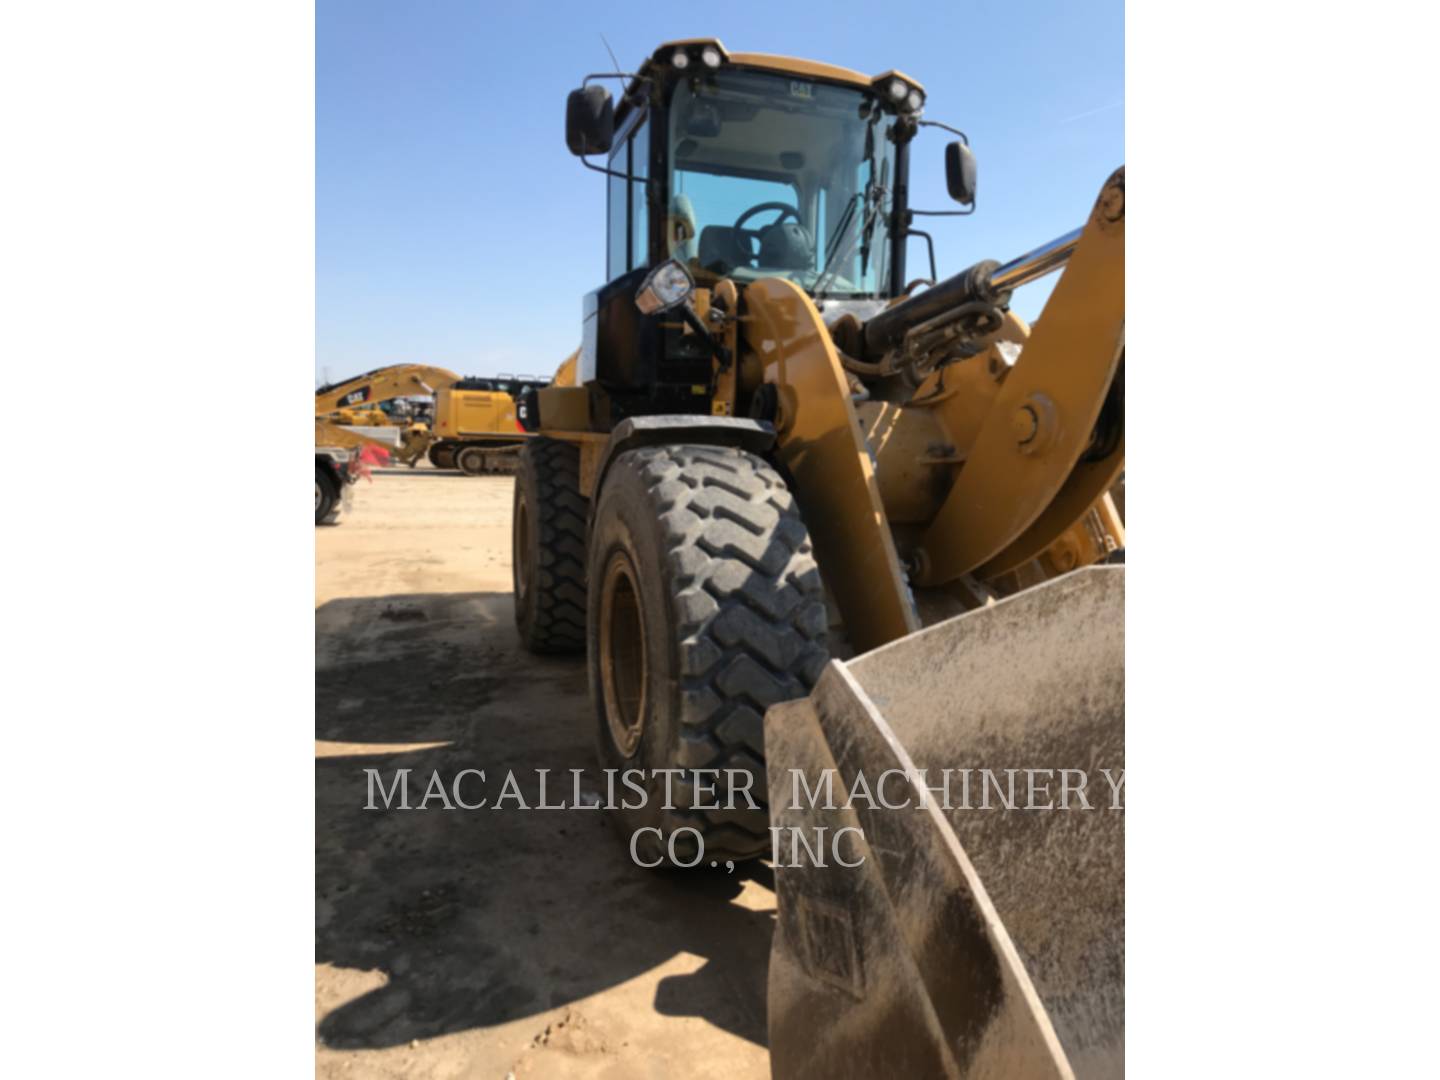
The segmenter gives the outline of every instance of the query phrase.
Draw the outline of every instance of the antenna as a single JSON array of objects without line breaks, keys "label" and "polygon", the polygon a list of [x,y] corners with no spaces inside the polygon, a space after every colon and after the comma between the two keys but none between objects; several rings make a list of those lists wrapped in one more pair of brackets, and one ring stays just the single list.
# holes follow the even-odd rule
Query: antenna
[{"label": "antenna", "polygon": [[619,63],[604,34],[601,31],[600,35],[615,68],[617,74],[623,75]]}]

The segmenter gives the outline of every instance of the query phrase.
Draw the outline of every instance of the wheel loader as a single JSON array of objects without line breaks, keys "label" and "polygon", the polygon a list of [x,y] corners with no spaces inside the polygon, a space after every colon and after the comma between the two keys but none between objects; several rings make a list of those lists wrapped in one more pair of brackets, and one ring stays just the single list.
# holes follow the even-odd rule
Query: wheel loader
[{"label": "wheel loader", "polygon": [[377,369],[345,381],[320,387],[316,392],[316,418],[327,423],[326,438],[336,440],[335,427],[356,422],[355,417],[381,415],[378,405],[401,396],[432,395],[436,399],[432,424],[408,423],[399,449],[353,431],[342,445],[375,445],[384,447],[412,468],[425,456],[438,469],[457,469],[466,475],[513,471],[517,449],[528,436],[515,419],[515,396],[547,384],[546,380],[514,375],[465,379],[443,368],[402,363]]},{"label": "wheel loader", "polygon": [[[551,385],[521,397],[520,421],[535,436],[522,448],[514,495],[513,556],[516,627],[531,651],[586,653],[598,756],[605,768],[640,771],[649,798],[610,811],[638,863],[721,866],[759,856],[774,863],[779,912],[769,978],[770,1047],[775,1076],[1116,1076],[1123,1071],[1123,815],[1095,770],[1123,779],[1123,526],[1109,492],[1122,475],[1124,446],[1124,169],[1109,176],[1081,227],[1014,259],[983,259],[941,280],[917,217],[975,208],[976,160],[960,131],[924,118],[925,87],[895,69],[871,76],[828,64],[727,49],[714,38],[664,43],[633,74],[589,75],[566,103],[566,146],[607,184],[606,281],[583,299],[580,346]],[[978,812],[948,799],[949,777],[1089,776],[1091,809]],[[911,149],[943,160],[951,210],[910,206]],[[1034,326],[1009,308],[1013,290],[1051,273],[1062,273]],[[738,778],[755,799],[715,801],[715,777]],[[799,796],[830,782],[848,796],[838,805]],[[928,253],[926,273],[908,267],[912,249]]]}]

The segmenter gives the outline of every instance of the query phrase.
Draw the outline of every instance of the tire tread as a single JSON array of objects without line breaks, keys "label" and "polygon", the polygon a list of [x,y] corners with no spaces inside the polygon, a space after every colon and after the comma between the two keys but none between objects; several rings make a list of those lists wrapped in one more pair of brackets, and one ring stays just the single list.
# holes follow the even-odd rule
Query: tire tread
[{"label": "tire tread", "polygon": [[533,438],[523,446],[521,469],[533,471],[536,484],[536,504],[531,510],[533,525],[538,530],[539,556],[531,588],[535,590],[534,617],[524,643],[531,651],[544,654],[572,654],[586,649],[586,524],[589,504],[580,491],[578,448],[571,444],[548,438]]},{"label": "tire tread", "polygon": [[[827,660],[825,595],[807,531],[795,500],[780,475],[765,460],[739,449],[671,444],[627,452],[614,466],[637,469],[648,488],[666,547],[680,650],[680,759],[686,769],[741,769],[756,777],[752,793],[761,810],[674,810],[674,826],[688,825],[701,831],[707,854],[745,858],[768,851],[768,801],[763,760],[763,716],[768,706],[809,694]],[[684,806],[686,785],[680,784],[676,806]]]}]

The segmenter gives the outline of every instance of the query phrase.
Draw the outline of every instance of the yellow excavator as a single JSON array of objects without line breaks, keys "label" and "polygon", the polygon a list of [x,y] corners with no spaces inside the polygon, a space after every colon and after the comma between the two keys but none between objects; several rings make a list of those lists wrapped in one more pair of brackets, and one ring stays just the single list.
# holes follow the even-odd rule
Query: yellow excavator
[{"label": "yellow excavator", "polygon": [[[976,162],[963,133],[924,118],[924,86],[894,69],[871,76],[829,64],[728,50],[714,38],[666,42],[633,75],[591,76],[567,100],[566,145],[609,186],[605,282],[583,300],[582,346],[552,385],[525,393],[519,415],[528,432],[514,491],[513,556],[517,631],[532,651],[586,653],[599,759],[609,769],[640,769],[648,798],[610,812],[637,863],[693,867],[765,855],[774,861],[779,912],[769,975],[769,1042],[774,1076],[1117,1076],[1123,1073],[1123,810],[1123,663],[1124,527],[1110,493],[1124,467],[1124,170],[1096,179],[1100,193],[1081,227],[1014,259],[982,260],[942,280],[917,216],[974,210]],[[910,206],[910,162],[941,131],[947,189],[959,208],[938,212]],[[1016,774],[1034,790],[1035,772],[1066,780],[1067,810],[1014,808]],[[1050,273],[1062,274],[1034,326],[1010,310],[1013,291]],[[915,237],[930,250],[928,275],[906,268]],[[619,103],[599,81],[621,79]]]},{"label": "yellow excavator", "polygon": [[467,377],[456,381],[437,395],[431,445],[429,451],[431,463],[441,468],[454,467],[467,475],[515,471],[520,446],[529,436],[518,423],[515,399],[525,392],[548,384],[549,380],[523,376],[502,375],[490,377]]},{"label": "yellow excavator", "polygon": [[[528,436],[516,421],[515,396],[547,384],[549,380],[509,375],[465,379],[446,369],[425,365],[403,364],[384,367],[339,383],[323,386],[316,391],[316,423],[325,427],[317,436],[348,446],[373,445],[384,448],[413,468],[423,456],[438,469],[456,468],[466,475],[512,471],[518,449]],[[433,424],[413,423],[405,424],[400,447],[351,431],[336,432],[344,425],[377,413],[388,422],[378,406],[399,397],[434,396]]]}]

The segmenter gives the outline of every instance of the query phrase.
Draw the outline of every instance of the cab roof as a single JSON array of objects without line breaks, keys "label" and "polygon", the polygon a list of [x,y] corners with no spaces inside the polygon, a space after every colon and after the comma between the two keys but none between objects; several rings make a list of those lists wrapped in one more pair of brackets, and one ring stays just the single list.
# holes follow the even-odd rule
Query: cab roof
[{"label": "cab roof", "polygon": [[923,85],[916,80],[894,69],[870,76],[848,68],[817,61],[780,55],[754,52],[728,52],[718,38],[692,38],[664,42],[654,50],[641,69],[640,74],[644,76],[647,68],[667,64],[670,56],[678,49],[699,49],[708,45],[718,50],[724,63],[846,84],[863,89],[871,88],[892,77],[897,77],[924,93]]}]

